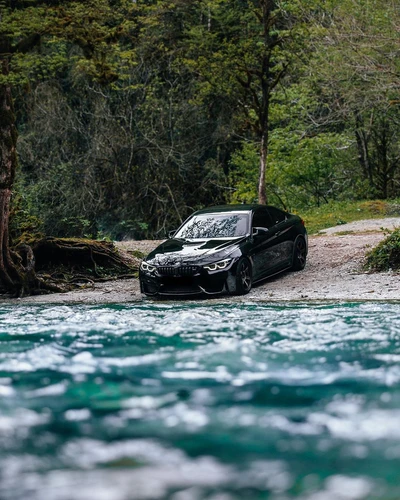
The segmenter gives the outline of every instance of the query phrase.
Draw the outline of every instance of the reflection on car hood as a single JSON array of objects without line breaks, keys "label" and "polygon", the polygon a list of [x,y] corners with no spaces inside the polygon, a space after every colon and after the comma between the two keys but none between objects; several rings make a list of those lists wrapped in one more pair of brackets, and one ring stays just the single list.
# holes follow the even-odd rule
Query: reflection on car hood
[{"label": "reflection on car hood", "polygon": [[182,263],[188,264],[214,261],[219,258],[223,259],[230,254],[245,237],[240,237],[227,240],[220,239],[192,240],[170,239],[160,245],[147,256],[146,261],[154,265],[174,265]]}]

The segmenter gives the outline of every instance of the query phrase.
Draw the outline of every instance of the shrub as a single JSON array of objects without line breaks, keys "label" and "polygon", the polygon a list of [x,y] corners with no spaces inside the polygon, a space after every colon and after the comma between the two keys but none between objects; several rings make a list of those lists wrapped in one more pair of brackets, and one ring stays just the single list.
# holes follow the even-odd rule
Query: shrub
[{"label": "shrub", "polygon": [[394,231],[373,249],[367,255],[365,266],[366,269],[371,271],[378,272],[392,270],[400,270],[400,227]]}]

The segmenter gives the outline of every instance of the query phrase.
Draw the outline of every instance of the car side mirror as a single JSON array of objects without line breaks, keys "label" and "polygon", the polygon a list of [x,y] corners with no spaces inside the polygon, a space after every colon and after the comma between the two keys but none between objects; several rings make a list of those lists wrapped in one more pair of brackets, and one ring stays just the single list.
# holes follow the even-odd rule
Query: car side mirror
[{"label": "car side mirror", "polygon": [[265,235],[268,233],[268,229],[263,227],[253,227],[252,230],[252,236],[260,236]]},{"label": "car side mirror", "polygon": [[168,232],[168,236],[169,238],[173,238],[177,232],[177,230],[173,230]]}]

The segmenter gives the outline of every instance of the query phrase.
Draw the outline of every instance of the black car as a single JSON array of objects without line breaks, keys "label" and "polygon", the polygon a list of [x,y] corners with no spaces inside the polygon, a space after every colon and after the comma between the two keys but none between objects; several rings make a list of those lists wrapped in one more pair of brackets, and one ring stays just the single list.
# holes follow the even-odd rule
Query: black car
[{"label": "black car", "polygon": [[238,294],[245,294],[250,291],[252,284],[265,278],[286,270],[300,270],[305,267],[308,248],[307,232],[300,217],[270,206],[260,205],[229,205],[208,208],[195,212],[185,221],[177,231],[170,234],[170,238],[155,249],[141,263],[139,276],[142,293],[151,296],[167,296],[214,295],[223,293]]}]

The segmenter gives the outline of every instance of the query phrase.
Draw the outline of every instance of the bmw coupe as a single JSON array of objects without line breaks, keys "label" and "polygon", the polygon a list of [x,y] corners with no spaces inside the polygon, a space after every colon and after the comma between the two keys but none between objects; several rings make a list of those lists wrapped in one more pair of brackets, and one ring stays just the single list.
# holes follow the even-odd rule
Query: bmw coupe
[{"label": "bmw coupe", "polygon": [[286,270],[300,271],[305,267],[308,250],[307,232],[302,219],[298,216],[271,206],[255,205],[233,205],[212,207],[195,212],[175,231],[170,234],[170,238],[153,250],[141,263],[139,274],[141,292],[148,296],[182,296],[228,294],[244,295],[250,291],[254,283]]}]

